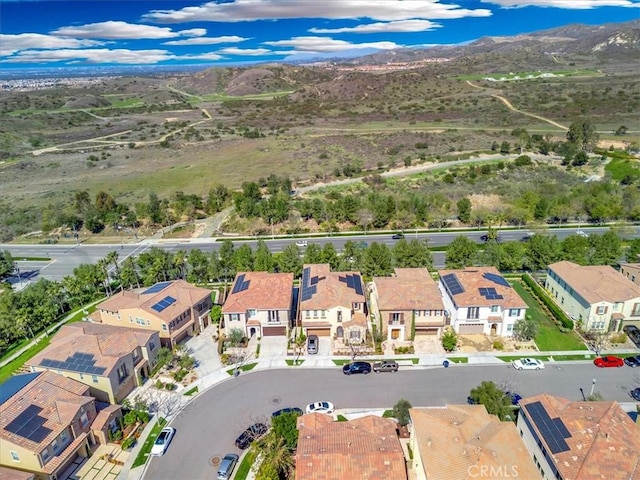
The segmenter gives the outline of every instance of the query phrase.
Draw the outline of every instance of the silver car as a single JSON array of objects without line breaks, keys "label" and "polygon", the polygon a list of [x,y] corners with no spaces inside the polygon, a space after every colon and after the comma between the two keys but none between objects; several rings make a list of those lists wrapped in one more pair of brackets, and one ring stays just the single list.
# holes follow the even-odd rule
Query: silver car
[{"label": "silver car", "polygon": [[309,335],[308,339],[307,340],[307,353],[310,354],[317,354],[318,352],[318,344],[319,340],[317,335]]},{"label": "silver car", "polygon": [[238,461],[239,457],[237,454],[229,453],[224,456],[220,464],[217,475],[217,480],[226,480],[231,478],[231,475]]}]

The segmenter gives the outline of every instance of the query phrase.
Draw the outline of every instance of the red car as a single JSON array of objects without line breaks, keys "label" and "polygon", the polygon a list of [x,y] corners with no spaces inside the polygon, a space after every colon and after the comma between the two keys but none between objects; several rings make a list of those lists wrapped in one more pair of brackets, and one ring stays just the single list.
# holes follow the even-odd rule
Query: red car
[{"label": "red car", "polygon": [[594,359],[594,364],[598,367],[602,368],[609,367],[622,367],[624,364],[624,360],[621,358],[613,356],[605,356]]}]

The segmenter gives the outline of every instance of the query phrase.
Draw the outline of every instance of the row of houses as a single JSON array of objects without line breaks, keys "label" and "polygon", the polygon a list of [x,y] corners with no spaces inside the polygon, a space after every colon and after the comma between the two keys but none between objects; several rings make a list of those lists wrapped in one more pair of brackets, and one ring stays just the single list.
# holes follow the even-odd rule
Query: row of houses
[{"label": "row of houses", "polygon": [[615,402],[576,402],[546,394],[541,394],[521,400],[517,423],[500,421],[496,416],[488,414],[483,405],[452,405],[410,409],[410,438],[406,452],[396,432],[397,424],[392,420],[371,415],[344,422],[336,422],[329,415],[315,413],[299,417],[297,425],[299,433],[295,460],[297,480],[316,480],[320,479],[347,480],[362,478],[373,480],[407,480],[409,468],[414,479],[456,480],[480,478],[491,479],[598,480],[605,479],[640,480],[640,426]]}]

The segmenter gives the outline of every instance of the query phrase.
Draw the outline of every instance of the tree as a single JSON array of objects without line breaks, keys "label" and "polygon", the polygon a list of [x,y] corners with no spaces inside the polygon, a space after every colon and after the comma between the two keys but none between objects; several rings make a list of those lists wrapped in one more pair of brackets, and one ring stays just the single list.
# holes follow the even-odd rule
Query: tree
[{"label": "tree", "polygon": [[443,334],[441,340],[443,348],[447,352],[452,352],[456,349],[457,345],[458,339],[456,332],[451,328],[447,328],[447,329]]},{"label": "tree", "polygon": [[225,338],[225,342],[227,343],[229,347],[237,347],[243,344],[245,337],[243,330],[239,328],[232,328],[229,332],[228,336]]},{"label": "tree", "polygon": [[397,419],[400,426],[405,426],[409,424],[411,420],[410,415],[408,410],[412,408],[412,404],[408,400],[404,399],[400,399],[393,407],[393,417]]},{"label": "tree", "polygon": [[294,462],[291,449],[288,446],[285,438],[279,435],[273,430],[255,443],[255,449],[262,460],[255,476],[256,480],[277,480],[291,478]]},{"label": "tree", "polygon": [[15,265],[14,260],[11,254],[8,250],[3,250],[5,251],[0,251],[0,279],[3,279],[13,274],[15,270]]},{"label": "tree", "polygon": [[473,403],[484,405],[488,413],[498,416],[499,419],[504,421],[506,419],[512,414],[511,405],[511,400],[493,381],[484,381],[478,386],[471,390],[469,396]]},{"label": "tree", "polygon": [[194,249],[189,252],[187,259],[189,267],[187,277],[188,282],[199,283],[207,282],[209,279],[208,273],[209,259],[207,255],[199,249]]},{"label": "tree", "polygon": [[274,264],[273,256],[267,245],[265,241],[261,239],[258,241],[254,257],[254,270],[257,271],[272,272]]},{"label": "tree", "polygon": [[391,251],[387,245],[382,243],[373,242],[372,244],[364,253],[360,270],[364,276],[385,276],[390,275],[393,271],[393,264]]},{"label": "tree", "polygon": [[575,147],[586,152],[592,151],[595,146],[597,145],[599,138],[595,125],[591,121],[590,119],[582,119],[576,121],[571,124],[566,135],[568,142]]},{"label": "tree", "polygon": [[253,271],[254,263],[254,259],[253,252],[251,248],[248,244],[243,244],[234,252],[233,261],[236,272],[246,272]]},{"label": "tree", "polygon": [[466,197],[461,199],[457,202],[458,216],[459,220],[463,223],[467,224],[471,221],[472,206],[471,201]]},{"label": "tree", "polygon": [[503,141],[501,144],[500,149],[500,153],[504,155],[510,153],[510,143],[506,141]]},{"label": "tree", "polygon": [[325,243],[322,248],[321,257],[321,263],[329,264],[332,270],[337,270],[339,266],[340,259],[335,248],[335,246],[331,243]]},{"label": "tree", "polygon": [[622,125],[615,131],[615,135],[617,136],[626,135],[628,131],[628,129],[626,126]]},{"label": "tree", "polygon": [[527,268],[534,271],[546,269],[548,265],[557,261],[561,258],[561,246],[556,236],[549,235],[534,234],[527,244],[524,262]]},{"label": "tree", "polygon": [[303,264],[316,264],[322,262],[322,249],[319,244],[315,243],[309,243],[305,250],[303,258]]},{"label": "tree", "polygon": [[638,262],[640,259],[640,239],[632,239],[629,243],[625,256],[626,256],[626,261],[632,263]]},{"label": "tree", "polygon": [[296,449],[298,441],[297,419],[300,413],[294,412],[288,412],[280,415],[272,419],[272,425],[273,433],[278,436],[283,438],[287,447],[292,451]]},{"label": "tree", "polygon": [[297,277],[301,275],[303,265],[300,256],[300,249],[294,244],[289,244],[283,251],[278,258],[278,264],[281,272],[289,272],[294,273],[294,276]]},{"label": "tree", "polygon": [[465,236],[460,235],[454,239],[454,241],[447,247],[446,254],[446,267],[450,269],[458,269],[473,265],[477,252],[477,245],[471,240]]},{"label": "tree", "polygon": [[526,317],[522,319],[516,321],[514,325],[514,337],[518,340],[523,341],[527,341],[531,340],[535,338],[538,332],[539,326],[536,320],[530,315],[526,315]]},{"label": "tree", "polygon": [[220,272],[225,282],[230,280],[235,277],[237,271],[235,265],[234,250],[234,246],[232,241],[226,238],[222,243],[219,252]]}]

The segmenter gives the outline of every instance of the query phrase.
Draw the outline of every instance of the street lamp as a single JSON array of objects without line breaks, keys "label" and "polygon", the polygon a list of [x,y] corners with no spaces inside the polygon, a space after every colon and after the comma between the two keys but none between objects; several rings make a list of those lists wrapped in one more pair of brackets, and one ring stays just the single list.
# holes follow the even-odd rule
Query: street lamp
[{"label": "street lamp", "polygon": [[592,380],[592,385],[591,389],[590,396],[593,396],[596,383],[596,379],[594,377]]}]

